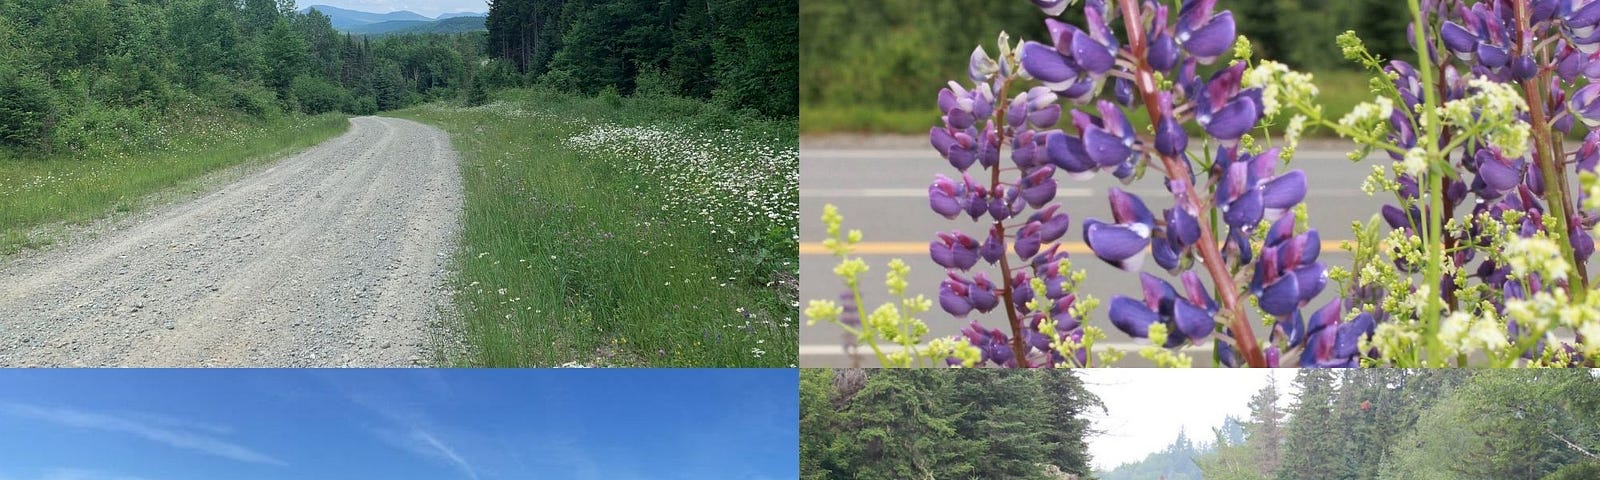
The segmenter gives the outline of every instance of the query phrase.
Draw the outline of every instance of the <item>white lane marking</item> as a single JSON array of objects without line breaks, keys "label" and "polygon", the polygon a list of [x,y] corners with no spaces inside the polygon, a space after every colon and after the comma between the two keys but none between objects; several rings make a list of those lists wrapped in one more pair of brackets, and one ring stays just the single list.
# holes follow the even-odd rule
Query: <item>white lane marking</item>
[{"label": "white lane marking", "polygon": [[[926,198],[928,194],[927,188],[876,188],[854,189],[832,188],[801,188],[799,191],[802,198]],[[1365,193],[1357,189],[1309,189],[1306,196],[1316,198],[1352,198],[1369,197]],[[1095,189],[1085,188],[1065,188],[1057,190],[1057,198],[1088,198],[1096,196]],[[1151,191],[1131,190],[1130,192],[1140,196],[1163,195],[1166,191]]]},{"label": "white lane marking", "polygon": [[[822,345],[799,345],[799,356],[841,356],[846,355],[839,344],[826,344]],[[1128,342],[1120,343],[1096,343],[1095,348],[1100,349],[1109,348],[1126,352],[1136,352],[1149,344],[1139,344]],[[1184,347],[1184,352],[1210,352],[1214,349],[1211,342],[1201,345]],[[887,353],[901,350],[899,345],[886,345],[879,348]],[[870,357],[872,353],[869,347],[862,346],[858,353],[866,357]]]},{"label": "white lane marking", "polygon": [[[929,191],[925,188],[879,188],[857,189],[829,189],[825,188],[811,189],[801,188],[800,193],[801,197],[830,198],[926,198]],[[1081,188],[1057,189],[1057,197],[1068,197],[1081,198],[1090,197],[1093,193],[1093,189]]]}]

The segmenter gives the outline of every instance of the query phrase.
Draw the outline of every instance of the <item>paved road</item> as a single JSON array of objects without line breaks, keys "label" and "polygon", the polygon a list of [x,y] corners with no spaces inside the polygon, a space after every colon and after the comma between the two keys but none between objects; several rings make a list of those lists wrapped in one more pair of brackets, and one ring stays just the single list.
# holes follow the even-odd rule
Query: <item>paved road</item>
[{"label": "paved road", "polygon": [[0,271],[0,366],[255,366],[274,367],[415,365],[429,360],[430,323],[448,302],[443,269],[455,246],[463,196],[454,152],[443,131],[407,120],[365,117],[353,119],[349,132],[194,200],[164,208],[111,233],[23,260]]},{"label": "paved road", "polygon": [[[844,287],[831,273],[832,259],[816,245],[826,233],[819,219],[825,203],[839,205],[847,227],[861,229],[864,234],[863,256],[873,268],[864,289],[872,306],[887,295],[881,278],[888,260],[900,256],[913,267],[912,292],[935,298],[944,271],[928,259],[927,244],[935,231],[958,229],[980,238],[983,227],[962,217],[951,222],[929,210],[926,189],[936,173],[950,175],[954,170],[920,137],[804,138],[801,151],[801,295],[803,299],[835,298]],[[1337,143],[1303,145],[1292,165],[1307,172],[1311,220],[1327,243],[1351,238],[1350,220],[1366,220],[1379,210],[1384,197],[1369,197],[1357,188],[1379,158],[1353,163],[1346,158],[1347,150]],[[1081,220],[1091,217],[1110,219],[1105,192],[1119,183],[1109,175],[1100,175],[1083,183],[1058,176],[1060,188],[1057,199],[1072,216],[1072,227],[1063,240],[1082,242]],[[1108,303],[1112,294],[1139,295],[1138,275],[1117,270],[1094,258],[1080,243],[1067,246],[1076,260],[1075,267],[1087,269],[1089,281],[1084,290]],[[841,334],[835,327],[818,324],[801,330],[801,366],[849,366],[851,361],[840,353]],[[1171,204],[1158,181],[1148,178],[1124,189],[1139,194],[1156,211]],[[967,321],[955,319],[936,307],[928,318],[933,335],[954,335]],[[1108,325],[1103,305],[1096,318],[1121,350],[1133,349],[1133,340]],[[1350,265],[1349,254],[1325,249],[1321,258],[1329,265]],[[1210,365],[1210,350],[1191,350],[1199,363]],[[1139,365],[1141,359],[1132,354],[1123,365]],[[984,322],[993,327],[1001,326],[1000,316]],[[1146,261],[1146,271],[1158,272],[1153,261]],[[1330,298],[1326,294],[1312,303],[1319,306]]]}]

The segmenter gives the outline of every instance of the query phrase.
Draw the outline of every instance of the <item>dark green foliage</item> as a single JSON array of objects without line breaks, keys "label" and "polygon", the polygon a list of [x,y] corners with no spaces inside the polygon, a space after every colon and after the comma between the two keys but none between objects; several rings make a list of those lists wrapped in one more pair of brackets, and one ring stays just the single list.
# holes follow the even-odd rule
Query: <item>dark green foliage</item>
[{"label": "dark green foliage", "polygon": [[808,480],[837,479],[1044,479],[1047,463],[1068,472],[1088,471],[1088,457],[1084,442],[1088,423],[1085,417],[1051,418],[1053,403],[1077,402],[1070,410],[1084,413],[1101,407],[1098,399],[1086,390],[1071,372],[980,370],[948,371],[926,370],[806,370],[801,379],[801,477]]},{"label": "dark green foliage", "polygon": [[1600,478],[1600,459],[1595,460],[1571,464],[1561,468],[1542,478],[1542,480],[1591,480]]},{"label": "dark green foliage", "polygon": [[1488,371],[1476,374],[1420,417],[1414,430],[1399,440],[1393,461],[1384,466],[1383,479],[1414,478],[1423,474],[1442,479],[1519,478],[1541,478],[1569,464],[1594,460],[1593,455],[1600,451],[1600,383],[1590,371],[1580,370],[1520,371]]},{"label": "dark green foliage", "polygon": [[1303,370],[1296,375],[1297,394],[1286,423],[1287,437],[1278,452],[1276,468],[1266,451],[1271,442],[1266,404],[1275,393],[1265,389],[1251,400],[1252,414],[1242,448],[1230,440],[1199,460],[1208,480],[1308,479],[1395,480],[1422,478],[1445,480],[1540,478],[1561,471],[1570,478],[1594,478],[1587,466],[1570,466],[1590,460],[1600,449],[1600,381],[1593,372],[1582,370],[1523,371],[1411,370],[1375,369],[1338,372]]},{"label": "dark green foliage", "polygon": [[34,75],[26,75],[0,66],[0,144],[19,147],[29,147],[43,145],[49,137],[49,131],[55,115],[52,95],[47,82]]},{"label": "dark green foliage", "polygon": [[1047,423],[1053,427],[1044,433],[1043,441],[1052,445],[1047,453],[1048,463],[1058,466],[1062,471],[1086,477],[1091,471],[1087,440],[1091,436],[1099,433],[1091,429],[1090,415],[1105,408],[1096,397],[1085,388],[1081,379],[1068,371],[1058,370],[1044,370],[1041,379],[1047,405]]},{"label": "dark green foliage", "polygon": [[735,108],[753,108],[769,115],[793,116],[798,114],[798,23],[796,2],[761,0],[725,0],[711,3],[717,29],[712,41],[714,60],[710,70],[716,83],[714,97]]},{"label": "dark green foliage", "polygon": [[[934,107],[935,93],[949,79],[968,84],[965,69],[972,50],[981,45],[991,57],[998,53],[997,34],[1008,31],[1013,42],[1022,39],[1048,42],[1043,13],[1027,1],[917,0],[888,0],[868,2],[841,0],[806,0],[800,4],[800,55],[804,67],[799,74],[800,101],[808,106],[903,112],[926,111],[926,124],[933,125],[939,116]],[[1372,51],[1386,58],[1411,59],[1404,31],[1410,15],[1403,0],[1219,0],[1217,8],[1234,11],[1239,34],[1249,37],[1257,53],[1301,69],[1358,69],[1343,59],[1334,43],[1336,35],[1352,29],[1364,38]],[[1062,20],[1082,26],[1082,1],[1064,12]],[[1121,31],[1121,19],[1116,19],[1112,29]]]},{"label": "dark green foliage", "polygon": [[1342,425],[1338,424],[1333,414],[1337,377],[1335,372],[1325,369],[1304,369],[1297,372],[1294,384],[1298,393],[1289,414],[1292,419],[1287,431],[1284,449],[1289,455],[1284,456],[1278,477],[1282,480],[1310,480],[1337,479],[1341,474],[1339,452],[1336,443],[1341,437],[1338,433]]},{"label": "dark green foliage", "polygon": [[482,75],[473,78],[468,88],[465,101],[468,106],[475,106],[482,105],[488,101],[488,95],[486,87],[486,81]]},{"label": "dark green foliage", "polygon": [[598,98],[605,104],[614,108],[620,106],[622,102],[622,97],[614,85],[608,85],[599,92]]},{"label": "dark green foliage", "polygon": [[19,0],[0,2],[0,146],[10,149],[123,149],[163,145],[162,130],[170,130],[198,113],[241,113],[264,120],[288,112],[342,112],[363,114],[403,107],[418,101],[462,97],[483,54],[485,34],[395,36],[375,41],[338,34],[327,17],[316,11],[295,13],[293,0],[181,0],[147,1],[72,0],[67,1]]},{"label": "dark green foliage", "polygon": [[308,75],[299,75],[291,83],[289,94],[299,106],[301,111],[308,114],[316,114],[347,109],[352,101],[350,93],[332,82],[322,78]]},{"label": "dark green foliage", "polygon": [[644,82],[645,95],[667,94],[716,99],[732,110],[752,109],[768,116],[791,117],[798,114],[798,22],[796,1],[740,0],[495,0],[490,4],[488,46],[492,55],[511,61],[521,72],[538,79],[543,86],[593,95],[610,86],[625,95],[635,95]]},{"label": "dark green foliage", "polygon": [[264,79],[266,84],[279,92],[280,96],[287,95],[292,80],[303,72],[306,67],[309,47],[307,41],[295,32],[286,20],[280,18],[269,30],[262,44],[262,61],[261,68],[265,75]]}]

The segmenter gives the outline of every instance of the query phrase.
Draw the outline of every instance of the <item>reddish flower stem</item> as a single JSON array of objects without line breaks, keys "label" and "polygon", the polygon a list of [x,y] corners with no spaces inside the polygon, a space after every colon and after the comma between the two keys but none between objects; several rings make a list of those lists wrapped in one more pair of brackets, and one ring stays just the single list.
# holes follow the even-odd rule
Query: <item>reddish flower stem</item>
[{"label": "reddish flower stem", "polygon": [[[1009,260],[1009,246],[1006,240],[1006,228],[1002,220],[997,219],[991,224],[1001,241],[1002,253],[1000,257],[1000,265],[1002,272],[1001,284],[1006,286],[999,296],[1007,314],[1011,333],[1011,348],[1019,368],[1030,368],[1026,355],[1029,347],[1024,341],[1022,319],[1012,300],[1014,289],[1031,287],[1012,285],[1012,271]],[[1010,83],[1009,79],[1002,83],[996,98],[996,107],[992,118],[1003,115]],[[990,167],[991,175],[990,193],[993,194],[1003,183],[1001,179],[1002,162],[998,161]],[[1006,126],[1003,122],[994,122],[998,145],[1003,146],[1007,143]],[[1004,201],[1003,195],[999,200]]]},{"label": "reddish flower stem", "polygon": [[[1526,98],[1534,144],[1534,157],[1544,183],[1548,206],[1556,220],[1556,236],[1565,260],[1575,267],[1577,284],[1568,286],[1569,294],[1577,301],[1583,301],[1588,288],[1588,274],[1584,264],[1578,261],[1570,237],[1572,232],[1570,228],[1575,210],[1569,191],[1563,156],[1558,154],[1558,140],[1552,138],[1552,130],[1546,110],[1541,87],[1549,82],[1549,69],[1541,69],[1539,74],[1530,79],[1519,82]],[[1533,40],[1529,18],[1529,0],[1515,1],[1515,12],[1520,40],[1514,46],[1513,54],[1529,54],[1526,49]]]},{"label": "reddish flower stem", "polygon": [[[1267,367],[1267,362],[1240,301],[1238,288],[1224,261],[1209,222],[1198,222],[1202,228],[1200,238],[1195,246],[1221,300],[1223,308],[1230,312],[1229,327],[1237,348],[1250,367]],[[1137,1],[1124,0],[1119,2],[1129,45],[1135,60],[1135,84],[1153,123],[1162,117],[1157,101],[1159,90],[1154,73],[1147,60],[1145,32]],[[1185,194],[1179,196],[1178,201],[1186,201],[1189,212],[1199,218],[1205,202],[1201,201],[1200,194],[1190,180],[1191,174],[1185,160],[1164,155],[1159,155],[1169,180],[1180,185]]]}]

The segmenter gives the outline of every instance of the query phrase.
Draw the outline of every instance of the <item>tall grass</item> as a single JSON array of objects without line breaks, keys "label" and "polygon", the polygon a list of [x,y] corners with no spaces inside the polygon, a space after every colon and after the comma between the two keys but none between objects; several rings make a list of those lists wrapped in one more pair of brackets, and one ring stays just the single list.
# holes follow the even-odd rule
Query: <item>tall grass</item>
[{"label": "tall grass", "polygon": [[795,123],[744,117],[700,101],[671,98],[584,98],[540,90],[500,91],[494,103],[470,109],[433,104],[395,113],[445,128],[461,155],[466,204],[456,297],[466,351],[446,362],[475,366],[520,366],[576,363],[605,365],[790,367],[797,363],[797,271],[798,137]]},{"label": "tall grass", "polygon": [[238,115],[220,115],[183,119],[181,127],[166,132],[160,147],[51,153],[0,153],[0,255],[14,254],[22,249],[43,246],[57,240],[40,227],[64,223],[81,223],[137,208],[148,195],[229,166],[267,158],[314,145],[345,131],[349,125],[344,116],[334,115],[281,117],[270,121],[250,120]]}]

